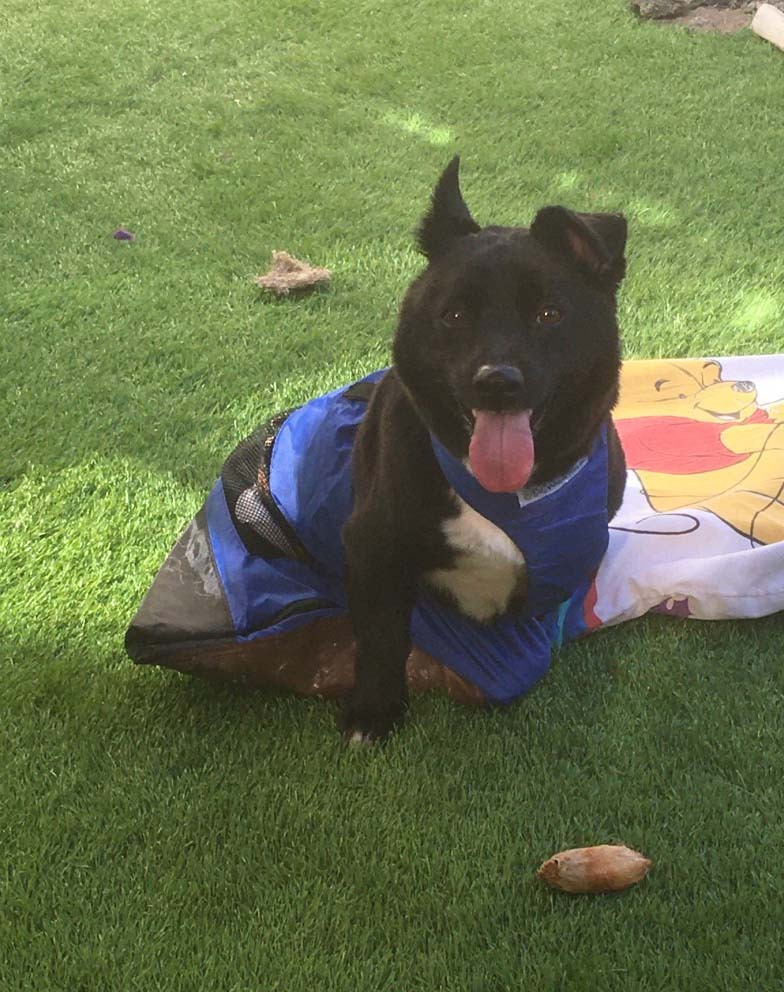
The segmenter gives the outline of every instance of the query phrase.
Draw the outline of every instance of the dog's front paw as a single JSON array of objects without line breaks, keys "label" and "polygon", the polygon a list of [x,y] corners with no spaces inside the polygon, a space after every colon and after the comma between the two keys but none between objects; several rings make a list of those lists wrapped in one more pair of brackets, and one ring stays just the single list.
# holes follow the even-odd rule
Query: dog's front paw
[{"label": "dog's front paw", "polygon": [[349,697],[344,704],[339,720],[344,740],[348,745],[370,745],[383,742],[388,739],[392,732],[404,722],[406,707],[405,702],[380,706],[364,704]]}]

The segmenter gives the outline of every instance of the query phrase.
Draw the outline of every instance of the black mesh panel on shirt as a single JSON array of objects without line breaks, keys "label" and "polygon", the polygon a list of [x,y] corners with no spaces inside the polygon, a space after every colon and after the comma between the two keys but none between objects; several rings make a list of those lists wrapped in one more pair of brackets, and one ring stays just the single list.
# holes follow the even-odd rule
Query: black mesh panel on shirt
[{"label": "black mesh panel on shirt", "polygon": [[309,555],[292,528],[273,500],[269,485],[269,474],[274,441],[281,426],[292,411],[288,410],[275,416],[261,426],[235,448],[224,464],[221,474],[225,494],[230,513],[239,535],[250,553],[268,558],[284,557],[308,561]]},{"label": "black mesh panel on shirt", "polygon": [[[309,562],[311,557],[288,522],[275,503],[270,492],[269,477],[273,446],[279,429],[295,408],[274,416],[239,444],[224,463],[221,476],[230,514],[238,532],[249,553],[269,558],[284,557]],[[346,389],[343,395],[347,399],[368,403],[375,387],[373,383],[361,381]]]}]

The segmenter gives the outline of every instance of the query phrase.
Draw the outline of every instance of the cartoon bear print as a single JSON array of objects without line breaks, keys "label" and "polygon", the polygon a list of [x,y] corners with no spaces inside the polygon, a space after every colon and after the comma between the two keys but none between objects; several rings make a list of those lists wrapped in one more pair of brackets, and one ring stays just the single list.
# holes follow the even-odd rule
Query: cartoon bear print
[{"label": "cartoon bear print", "polygon": [[622,372],[620,401],[613,414],[629,467],[636,473],[652,509],[663,512],[694,508],[711,511],[738,532],[760,545],[784,540],[784,403],[764,408],[757,404],[757,388],[752,381],[723,381],[721,364],[713,360],[652,361],[626,362]]}]

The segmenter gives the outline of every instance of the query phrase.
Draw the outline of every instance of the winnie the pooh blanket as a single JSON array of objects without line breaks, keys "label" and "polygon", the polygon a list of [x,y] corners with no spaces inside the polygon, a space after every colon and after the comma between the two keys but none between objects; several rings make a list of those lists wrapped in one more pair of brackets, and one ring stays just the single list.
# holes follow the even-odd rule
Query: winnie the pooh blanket
[{"label": "winnie the pooh blanket", "polygon": [[610,526],[610,544],[590,594],[594,601],[589,627],[614,624],[654,609],[674,616],[707,619],[757,617],[784,609],[784,483],[784,360],[780,355],[713,359],[629,361],[623,367],[621,397],[613,414],[627,459],[627,483],[623,505]]}]

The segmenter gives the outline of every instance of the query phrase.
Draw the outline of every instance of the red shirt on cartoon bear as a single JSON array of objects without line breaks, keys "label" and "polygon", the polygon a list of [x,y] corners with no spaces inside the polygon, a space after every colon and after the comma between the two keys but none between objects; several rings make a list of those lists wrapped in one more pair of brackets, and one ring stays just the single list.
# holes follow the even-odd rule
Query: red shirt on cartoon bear
[{"label": "red shirt on cartoon bear", "polygon": [[723,444],[721,435],[728,428],[751,424],[774,424],[764,409],[757,409],[751,416],[739,422],[704,422],[682,417],[643,417],[615,421],[629,469],[674,474],[696,474],[731,466],[748,458],[748,453],[734,453]]}]

